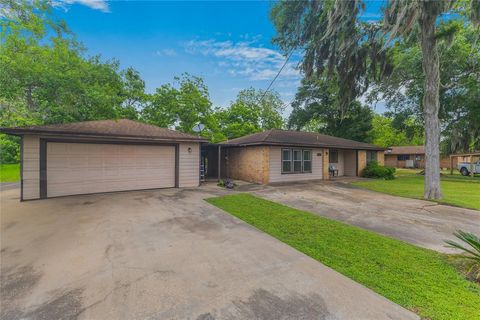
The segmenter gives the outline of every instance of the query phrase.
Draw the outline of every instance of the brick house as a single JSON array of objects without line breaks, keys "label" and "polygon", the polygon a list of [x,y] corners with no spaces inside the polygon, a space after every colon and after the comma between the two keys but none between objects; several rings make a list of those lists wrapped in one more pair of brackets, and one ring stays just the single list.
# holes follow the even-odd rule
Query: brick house
[{"label": "brick house", "polygon": [[218,144],[205,146],[201,155],[207,169],[207,178],[229,178],[264,184],[279,182],[299,181],[321,179],[328,179],[333,174],[337,176],[358,176],[369,162],[374,161],[384,164],[384,148],[370,144],[316,133],[273,129],[270,130],[234,139]]}]

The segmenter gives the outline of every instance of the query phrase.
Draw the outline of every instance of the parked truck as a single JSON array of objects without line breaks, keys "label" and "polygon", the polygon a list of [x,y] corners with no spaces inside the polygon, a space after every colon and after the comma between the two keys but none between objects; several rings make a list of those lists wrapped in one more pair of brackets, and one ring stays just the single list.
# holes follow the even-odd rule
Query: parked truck
[{"label": "parked truck", "polygon": [[463,176],[467,176],[471,174],[472,170],[473,170],[474,175],[476,173],[480,173],[480,160],[479,160],[473,164],[469,162],[461,162],[457,164],[457,168]]}]

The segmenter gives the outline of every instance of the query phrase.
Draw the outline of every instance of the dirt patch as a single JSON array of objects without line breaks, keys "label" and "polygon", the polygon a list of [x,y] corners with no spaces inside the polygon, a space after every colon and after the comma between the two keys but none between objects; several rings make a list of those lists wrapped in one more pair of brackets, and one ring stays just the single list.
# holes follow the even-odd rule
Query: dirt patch
[{"label": "dirt patch", "polygon": [[237,311],[229,319],[262,319],[266,320],[293,319],[297,320],[308,319],[327,319],[330,315],[323,299],[318,294],[312,294],[307,296],[298,294],[292,294],[284,298],[278,296],[264,289],[258,289],[245,301],[232,301]]}]

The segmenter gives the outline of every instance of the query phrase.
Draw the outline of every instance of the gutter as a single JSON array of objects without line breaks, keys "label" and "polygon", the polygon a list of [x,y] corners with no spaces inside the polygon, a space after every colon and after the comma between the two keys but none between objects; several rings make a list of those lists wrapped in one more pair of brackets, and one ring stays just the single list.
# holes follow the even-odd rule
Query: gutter
[{"label": "gutter", "polygon": [[160,138],[149,136],[118,135],[114,134],[107,134],[85,133],[74,133],[66,131],[44,131],[14,128],[0,128],[0,133],[3,133],[11,135],[22,136],[28,134],[32,135],[47,136],[58,136],[72,138],[86,138],[101,139],[122,140],[145,141],[150,141],[169,142],[173,141],[180,142],[208,142],[208,139],[200,138],[196,137],[188,138],[190,137],[168,138]]}]

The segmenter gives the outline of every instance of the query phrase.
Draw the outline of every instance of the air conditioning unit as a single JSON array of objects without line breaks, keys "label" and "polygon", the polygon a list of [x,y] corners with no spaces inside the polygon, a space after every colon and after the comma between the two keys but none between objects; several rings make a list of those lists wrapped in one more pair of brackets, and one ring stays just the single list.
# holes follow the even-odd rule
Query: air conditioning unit
[{"label": "air conditioning unit", "polygon": [[414,160],[406,160],[405,163],[405,167],[408,168],[414,168]]}]

